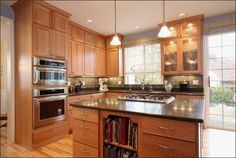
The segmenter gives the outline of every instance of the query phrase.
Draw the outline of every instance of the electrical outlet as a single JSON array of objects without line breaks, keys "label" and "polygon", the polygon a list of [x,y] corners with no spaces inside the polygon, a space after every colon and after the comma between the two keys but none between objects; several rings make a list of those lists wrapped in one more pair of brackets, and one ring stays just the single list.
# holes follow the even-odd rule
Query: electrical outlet
[{"label": "electrical outlet", "polygon": [[121,81],[119,79],[118,81],[118,85],[121,85]]},{"label": "electrical outlet", "polygon": [[199,85],[199,81],[197,80],[193,80],[192,83],[193,81],[193,85]]},{"label": "electrical outlet", "polygon": [[82,81],[82,85],[86,85],[86,82],[84,81]]}]

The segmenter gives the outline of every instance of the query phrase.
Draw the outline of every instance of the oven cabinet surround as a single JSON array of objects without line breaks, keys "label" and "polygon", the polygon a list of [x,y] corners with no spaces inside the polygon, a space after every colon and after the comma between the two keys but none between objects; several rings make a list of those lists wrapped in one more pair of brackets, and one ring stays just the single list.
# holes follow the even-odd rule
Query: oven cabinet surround
[{"label": "oven cabinet surround", "polygon": [[171,33],[172,31],[172,36],[168,38],[162,39],[161,38],[162,61],[162,74],[164,75],[168,75],[191,74],[202,74],[202,63],[203,65],[202,58],[202,25],[203,15],[199,15],[195,16],[182,19],[169,22],[167,22],[168,28],[169,26]]},{"label": "oven cabinet surround", "polygon": [[68,48],[67,46],[68,52],[68,75],[71,76],[105,76],[106,74],[106,66],[105,62],[106,62],[105,36],[102,35],[86,28],[79,25],[71,21],[69,21],[67,35],[68,33]]},{"label": "oven cabinet surround", "polygon": [[[138,144],[137,149],[131,149],[131,151],[137,152],[139,157],[201,157],[201,145],[200,140],[202,127],[200,123],[174,120],[145,116],[134,114],[124,113],[86,108],[80,107],[73,107],[72,112],[72,122],[74,130],[73,133],[73,157],[103,157],[103,148],[106,143],[104,140],[104,119],[110,115],[130,118],[133,122],[138,124]],[[126,145],[122,145],[111,143],[115,146],[130,150],[130,147]]]},{"label": "oven cabinet surround", "polygon": [[32,149],[54,141],[65,136],[68,130],[66,124],[67,124],[66,120],[37,128],[33,128],[33,97],[32,90],[38,86],[33,85],[33,75],[32,71],[33,69],[32,62],[33,56],[48,57],[55,59],[66,59],[67,43],[67,25],[70,14],[42,1],[18,1],[12,6],[15,13],[15,75],[16,79],[15,82],[15,104],[16,102],[15,111],[15,142],[27,148]]},{"label": "oven cabinet surround", "polygon": [[49,5],[39,1],[40,2],[35,2],[31,5],[33,5],[32,15],[33,29],[32,28],[33,34],[33,54],[37,56],[53,58],[60,59],[66,59],[67,45],[67,32],[68,20],[70,15],[54,9]]}]

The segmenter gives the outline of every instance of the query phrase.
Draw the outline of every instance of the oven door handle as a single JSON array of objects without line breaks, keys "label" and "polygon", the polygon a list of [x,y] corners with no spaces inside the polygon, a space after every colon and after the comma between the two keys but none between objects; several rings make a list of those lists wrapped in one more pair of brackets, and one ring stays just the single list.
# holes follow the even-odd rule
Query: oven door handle
[{"label": "oven door handle", "polygon": [[44,102],[56,100],[63,99],[67,99],[67,95],[57,95],[59,96],[54,96],[44,97],[38,98],[34,98],[34,100],[37,100],[39,102]]},{"label": "oven door handle", "polygon": [[37,70],[40,71],[45,71],[43,72],[47,71],[58,72],[66,72],[66,69],[60,68],[56,68],[42,67],[37,67]]},{"label": "oven door handle", "polygon": [[37,84],[39,80],[39,72],[37,68],[36,67],[32,68],[34,69],[33,72],[33,84]]}]

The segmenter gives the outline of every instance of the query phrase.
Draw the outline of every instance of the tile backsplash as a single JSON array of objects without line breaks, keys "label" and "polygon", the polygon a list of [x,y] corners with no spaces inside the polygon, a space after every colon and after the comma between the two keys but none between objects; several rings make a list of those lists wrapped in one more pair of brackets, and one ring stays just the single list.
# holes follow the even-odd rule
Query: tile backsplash
[{"label": "tile backsplash", "polygon": [[[178,88],[179,86],[179,82],[185,80],[189,82],[189,87],[192,88],[203,88],[203,76],[201,75],[181,75],[179,76],[164,76],[164,82],[166,81],[170,82],[173,86],[173,87]],[[77,82],[80,81],[85,82],[85,85],[81,86],[84,88],[95,88],[99,87],[99,77],[69,77],[68,80],[71,84],[72,85]],[[120,87],[124,86],[124,77],[109,77],[108,84],[109,87]],[[161,84],[159,87],[163,87]]]}]

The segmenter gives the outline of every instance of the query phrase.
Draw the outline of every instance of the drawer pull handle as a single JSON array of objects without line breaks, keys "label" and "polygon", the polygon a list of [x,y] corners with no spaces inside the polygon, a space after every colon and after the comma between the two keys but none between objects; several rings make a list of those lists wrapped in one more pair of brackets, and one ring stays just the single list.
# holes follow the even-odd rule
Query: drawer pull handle
[{"label": "drawer pull handle", "polygon": [[165,145],[159,144],[158,144],[161,149],[168,150],[174,150],[176,148],[172,147],[169,147]]},{"label": "drawer pull handle", "polygon": [[171,131],[176,130],[174,128],[164,127],[166,126],[161,126],[158,128],[165,130],[173,130]]}]

